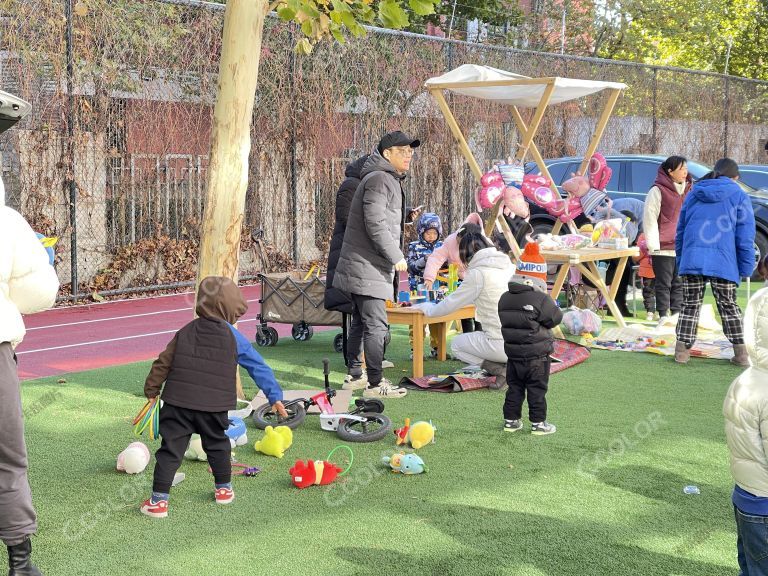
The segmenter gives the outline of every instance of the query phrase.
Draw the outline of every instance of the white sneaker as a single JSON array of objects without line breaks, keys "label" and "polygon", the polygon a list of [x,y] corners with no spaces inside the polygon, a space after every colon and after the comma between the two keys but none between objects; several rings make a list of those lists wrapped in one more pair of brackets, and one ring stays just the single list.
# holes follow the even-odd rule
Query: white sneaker
[{"label": "white sneaker", "polygon": [[394,368],[394,364],[390,361],[385,359],[382,362],[381,367],[382,365],[382,369],[393,368]]},{"label": "white sneaker", "polygon": [[651,321],[653,321],[654,317],[654,313],[650,312],[649,311],[646,315],[646,320],[650,322]]},{"label": "white sneaker", "polygon": [[405,388],[394,386],[388,379],[382,379],[377,387],[373,388],[367,386],[363,392],[363,398],[399,398],[403,397],[407,394],[407,390]]},{"label": "white sneaker", "polygon": [[360,377],[354,377],[348,374],[345,378],[341,388],[344,390],[359,390],[367,387],[368,383],[367,376],[364,371]]}]

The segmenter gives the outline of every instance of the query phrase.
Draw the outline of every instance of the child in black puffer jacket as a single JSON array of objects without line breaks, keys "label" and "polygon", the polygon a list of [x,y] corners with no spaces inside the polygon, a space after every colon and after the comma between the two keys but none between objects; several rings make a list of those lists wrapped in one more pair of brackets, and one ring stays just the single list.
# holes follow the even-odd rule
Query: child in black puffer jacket
[{"label": "child in black puffer jacket", "polygon": [[509,283],[509,291],[501,296],[498,307],[504,346],[507,357],[506,377],[508,388],[503,409],[504,419],[504,431],[513,432],[522,429],[522,405],[527,393],[532,435],[553,434],[557,428],[546,421],[547,411],[546,394],[548,387],[550,364],[549,354],[553,351],[553,338],[551,330],[561,322],[563,314],[547,292],[546,281],[547,266],[539,251],[538,245],[532,242],[526,246],[518,264],[516,273]]}]

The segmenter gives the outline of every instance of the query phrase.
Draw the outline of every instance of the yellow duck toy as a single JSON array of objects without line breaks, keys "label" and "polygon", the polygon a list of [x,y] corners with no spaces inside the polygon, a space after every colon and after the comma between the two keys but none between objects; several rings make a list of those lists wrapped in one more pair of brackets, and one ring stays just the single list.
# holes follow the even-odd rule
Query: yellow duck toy
[{"label": "yellow duck toy", "polygon": [[435,429],[431,422],[421,421],[417,422],[411,426],[410,423],[410,418],[406,418],[404,427],[395,430],[396,440],[396,445],[399,446],[408,442],[416,450],[430,443],[434,443]]},{"label": "yellow duck toy", "polygon": [[276,426],[278,427],[266,426],[264,438],[255,442],[254,446],[256,451],[269,455],[282,458],[285,451],[292,445],[292,430],[286,426]]}]

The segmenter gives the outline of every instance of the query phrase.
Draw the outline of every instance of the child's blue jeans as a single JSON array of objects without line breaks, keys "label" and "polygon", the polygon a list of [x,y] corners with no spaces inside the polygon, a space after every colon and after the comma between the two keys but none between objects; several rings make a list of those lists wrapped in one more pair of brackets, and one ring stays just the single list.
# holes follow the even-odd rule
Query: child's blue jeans
[{"label": "child's blue jeans", "polygon": [[759,516],[746,514],[734,506],[737,528],[737,541],[738,561],[740,569],[740,576],[768,576],[768,516]]}]

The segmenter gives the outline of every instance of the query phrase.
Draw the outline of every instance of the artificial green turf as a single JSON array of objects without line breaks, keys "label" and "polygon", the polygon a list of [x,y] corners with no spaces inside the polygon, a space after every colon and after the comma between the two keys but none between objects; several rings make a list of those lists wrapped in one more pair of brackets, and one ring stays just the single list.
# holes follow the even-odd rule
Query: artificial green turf
[{"label": "artificial green turf", "polygon": [[[719,576],[736,572],[734,526],[721,405],[726,388],[739,371],[724,362],[695,359],[683,368],[670,359],[649,354],[596,351],[586,363],[553,376],[548,396],[550,420],[559,426],[555,436],[533,437],[526,430],[512,434],[501,432],[503,392],[479,391],[459,394],[411,393],[404,399],[386,401],[386,412],[399,427],[405,418],[432,419],[437,428],[436,443],[418,451],[429,467],[428,474],[408,477],[388,472],[379,459],[394,448],[394,436],[373,444],[353,445],[354,465],[347,478],[329,487],[293,488],[287,470],[297,458],[323,459],[340,441],[334,433],[321,431],[316,417],[308,416],[283,460],[256,454],[251,443],[261,435],[249,421],[249,445],[236,449],[239,460],[264,468],[256,478],[235,478],[236,501],[228,507],[213,504],[212,481],[205,463],[184,461],[185,481],[172,491],[169,519],[153,521],[137,512],[151,485],[151,468],[135,478],[114,471],[115,456],[133,439],[129,419],[143,406],[142,385],[149,362],[68,375],[63,385],[53,377],[23,383],[32,488],[41,526],[34,542],[34,559],[48,575],[181,575],[280,574],[315,575],[412,574],[565,576],[590,574]],[[274,348],[260,349],[286,387],[321,387],[321,357],[330,357],[335,386],[344,376],[342,358],[331,350],[332,330],[300,344],[284,337]],[[407,367],[407,332],[397,327],[387,356],[397,364],[385,374],[396,381]],[[425,361],[425,372],[444,372],[447,366]],[[683,486],[698,484],[702,495],[684,495]],[[148,442],[153,451],[160,442]]]}]

